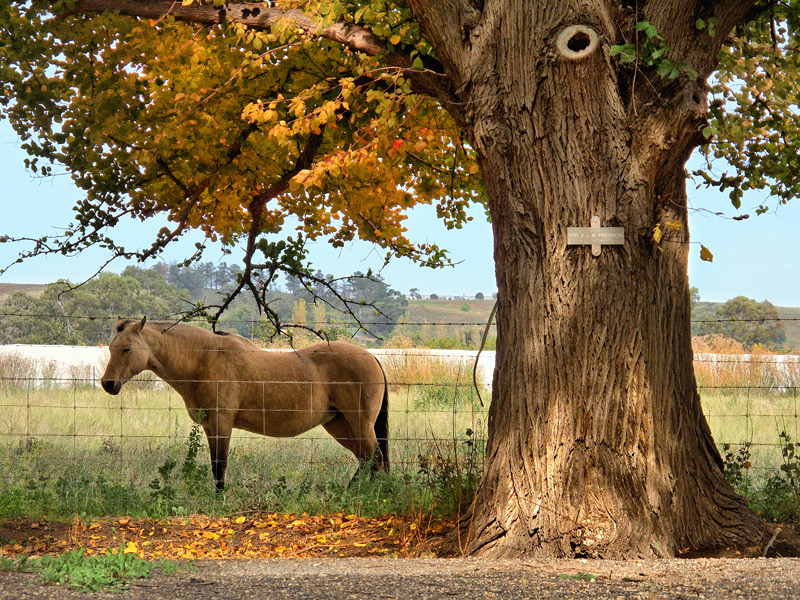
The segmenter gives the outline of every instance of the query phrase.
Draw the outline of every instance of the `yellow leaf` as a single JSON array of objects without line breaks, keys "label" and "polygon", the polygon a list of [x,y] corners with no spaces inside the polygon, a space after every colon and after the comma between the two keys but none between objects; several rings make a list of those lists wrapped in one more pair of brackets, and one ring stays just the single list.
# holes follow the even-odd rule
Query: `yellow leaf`
[{"label": "yellow leaf", "polygon": [[674,221],[667,221],[666,226],[673,230],[677,231],[681,230],[683,226],[681,222],[676,220]]},{"label": "yellow leaf", "polygon": [[401,40],[402,39],[400,35],[396,34],[390,38],[390,43],[394,45],[397,45]]},{"label": "yellow leaf", "polygon": [[708,248],[701,244],[701,249],[700,256],[701,260],[709,262],[713,262],[713,255],[709,250]]},{"label": "yellow leaf", "polygon": [[295,182],[301,185],[308,179],[312,172],[308,169],[303,169],[296,174],[293,178]]},{"label": "yellow leaf", "polygon": [[245,522],[246,521],[246,517],[242,516],[240,516],[234,519],[234,523],[239,524],[241,524]]},{"label": "yellow leaf", "polygon": [[135,542],[131,541],[129,541],[126,546],[124,550],[124,553],[129,553],[138,554],[139,550]]},{"label": "yellow leaf", "polygon": [[653,232],[653,239],[656,244],[659,244],[662,238],[663,234],[661,230],[659,225],[658,224],[654,227]]}]

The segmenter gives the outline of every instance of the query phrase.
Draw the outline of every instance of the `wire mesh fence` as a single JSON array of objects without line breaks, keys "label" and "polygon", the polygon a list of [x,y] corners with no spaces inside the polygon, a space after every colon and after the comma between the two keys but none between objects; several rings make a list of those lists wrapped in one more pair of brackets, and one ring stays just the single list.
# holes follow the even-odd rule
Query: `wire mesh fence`
[{"label": "wire mesh fence", "polygon": [[[147,372],[127,383],[121,396],[109,396],[98,385],[109,351],[104,348],[6,346],[0,352],[0,516],[14,514],[179,514],[217,510],[265,510],[286,512],[356,510],[376,512],[413,509],[421,504],[451,510],[481,474],[489,408],[481,403],[472,381],[475,351],[377,350],[389,383],[389,440],[392,478],[352,478],[358,464],[353,455],[320,427],[287,439],[266,437],[234,429],[227,473],[229,489],[224,495],[214,494],[204,433],[188,415],[183,399],[170,387]],[[695,356],[695,368],[706,415],[718,446],[749,449],[747,469],[756,477],[767,477],[782,467],[786,435],[796,441],[800,435],[800,357],[776,355],[701,355]],[[484,352],[477,373],[483,404],[487,404],[495,353]],[[281,418],[262,407],[263,419]]]},{"label": "wire mesh fence", "polygon": [[[389,381],[389,451],[392,468],[392,480],[356,480],[354,489],[371,488],[354,494],[351,479],[358,463],[353,455],[320,427],[287,439],[265,437],[237,429],[233,431],[227,477],[230,491],[223,496],[214,495],[205,436],[188,415],[183,399],[168,385],[146,373],[127,383],[121,395],[109,396],[98,385],[108,350],[94,348],[95,362],[78,362],[72,348],[36,347],[26,356],[27,347],[17,346],[0,351],[0,440],[0,514],[55,514],[141,512],[144,505],[153,514],[196,512],[210,504],[225,510],[328,511],[360,509],[378,511],[409,508],[409,503],[437,504],[444,510],[460,499],[452,496],[454,479],[467,485],[476,480],[481,467],[486,426],[486,409],[480,405],[472,385],[472,366],[463,361],[429,360],[420,353],[381,356]],[[287,417],[284,412],[258,407],[264,422]],[[408,374],[413,365],[422,366],[420,380]],[[258,382],[267,389],[271,382]]]}]

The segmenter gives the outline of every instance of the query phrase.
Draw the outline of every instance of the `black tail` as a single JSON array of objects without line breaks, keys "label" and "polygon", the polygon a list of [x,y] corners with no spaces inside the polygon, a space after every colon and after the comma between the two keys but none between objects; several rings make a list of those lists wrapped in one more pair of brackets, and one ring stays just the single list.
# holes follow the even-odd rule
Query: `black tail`
[{"label": "black tail", "polygon": [[389,459],[388,440],[389,434],[388,411],[388,401],[389,391],[387,378],[382,366],[376,357],[376,360],[381,368],[384,380],[384,391],[382,403],[379,413],[374,425],[374,429],[378,442],[378,446],[381,452],[383,459],[383,466],[388,473],[390,463]]}]

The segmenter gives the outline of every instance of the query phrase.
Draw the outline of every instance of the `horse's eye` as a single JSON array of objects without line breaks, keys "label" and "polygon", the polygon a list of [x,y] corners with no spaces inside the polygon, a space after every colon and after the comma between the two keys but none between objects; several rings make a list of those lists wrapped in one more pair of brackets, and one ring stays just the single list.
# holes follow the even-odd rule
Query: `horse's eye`
[{"label": "horse's eye", "polygon": [[124,353],[128,353],[132,351],[132,348],[130,347],[126,347],[128,348],[124,348],[123,351]]}]

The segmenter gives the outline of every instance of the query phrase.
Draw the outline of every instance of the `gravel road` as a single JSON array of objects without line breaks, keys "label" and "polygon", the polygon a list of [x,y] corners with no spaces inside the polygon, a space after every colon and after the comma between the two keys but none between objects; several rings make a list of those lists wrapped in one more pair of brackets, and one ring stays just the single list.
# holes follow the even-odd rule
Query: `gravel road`
[{"label": "gravel road", "polygon": [[[606,600],[723,599],[791,600],[800,597],[800,559],[714,559],[626,561],[555,560],[515,560],[460,559],[324,559],[212,560],[196,561],[197,571],[172,576],[156,575],[153,579],[136,581],[122,594],[85,594],[52,586],[41,586],[33,575],[0,571],[0,599],[19,600],[54,598],[60,599],[115,598],[122,600],[176,600],[194,598],[232,599],[255,598],[304,600],[333,598],[339,600],[370,598],[422,600],[447,598],[476,599]],[[597,576],[591,581],[584,581],[585,573]]]}]

